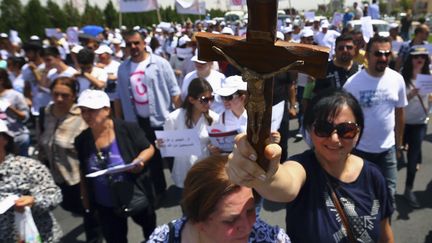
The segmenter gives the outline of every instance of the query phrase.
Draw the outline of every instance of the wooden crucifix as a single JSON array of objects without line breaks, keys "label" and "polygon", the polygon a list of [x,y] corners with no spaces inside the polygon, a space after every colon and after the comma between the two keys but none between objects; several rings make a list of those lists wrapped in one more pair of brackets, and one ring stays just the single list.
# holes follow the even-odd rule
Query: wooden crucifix
[{"label": "wooden crucifix", "polygon": [[273,76],[291,70],[296,70],[318,78],[325,77],[329,48],[302,44],[296,44],[280,41],[275,42],[278,0],[247,0],[248,12],[248,26],[246,39],[240,37],[203,32],[197,33],[196,37],[198,44],[198,54],[200,60],[211,61],[227,60],[242,73],[243,80],[247,82],[248,96],[246,107],[248,116],[247,131],[247,138],[257,152],[258,162],[263,169],[267,170],[269,163],[264,156],[264,147],[270,143],[270,137],[273,91]]}]

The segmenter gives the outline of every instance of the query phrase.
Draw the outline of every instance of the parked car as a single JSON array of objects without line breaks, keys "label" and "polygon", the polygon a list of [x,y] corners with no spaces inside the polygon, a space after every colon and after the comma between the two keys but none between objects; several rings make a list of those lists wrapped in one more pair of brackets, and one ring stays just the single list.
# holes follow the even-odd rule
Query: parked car
[{"label": "parked car", "polygon": [[[376,29],[376,30],[380,36],[388,37],[389,35],[389,24],[387,21],[381,20],[373,19],[371,20],[373,28]],[[353,20],[348,22],[348,23],[353,29],[354,30],[361,30],[361,26],[362,24],[361,20]]]}]

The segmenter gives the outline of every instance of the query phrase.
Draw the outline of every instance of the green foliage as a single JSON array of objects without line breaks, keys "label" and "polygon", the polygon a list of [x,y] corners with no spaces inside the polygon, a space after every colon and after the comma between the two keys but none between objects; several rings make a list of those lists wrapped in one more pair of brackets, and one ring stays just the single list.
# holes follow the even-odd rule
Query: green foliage
[{"label": "green foliage", "polygon": [[50,22],[52,27],[60,28],[64,31],[68,26],[69,28],[68,23],[65,14],[58,4],[52,0],[48,0],[47,3],[46,9],[46,13]]},{"label": "green foliage", "polygon": [[1,19],[0,24],[0,31],[3,32],[7,32],[11,29],[17,30],[18,32],[22,32],[23,28],[23,21],[22,17],[23,7],[20,1],[14,0],[3,0],[0,4],[0,15]]},{"label": "green foliage", "polygon": [[49,27],[53,27],[50,22],[47,13],[46,15],[46,10],[41,4],[39,0],[30,0],[24,8],[23,16],[24,24],[23,33],[20,33],[23,38],[26,39],[32,35],[37,35],[41,37],[45,36],[44,29]]},{"label": "green foliage", "polygon": [[107,3],[107,4],[103,12],[104,13],[105,25],[111,28],[117,27],[119,25],[118,21],[119,17],[119,14],[114,7],[114,6],[111,0]]},{"label": "green foliage", "polygon": [[98,5],[91,6],[88,1],[89,0],[86,0],[84,11],[81,17],[81,24],[82,26],[87,25],[101,25],[103,26],[105,21],[104,20],[104,15],[102,11],[96,6]]},{"label": "green foliage", "polygon": [[413,1],[411,0],[400,0],[400,4],[401,8],[405,11],[409,9],[412,9],[413,7]]},{"label": "green foliage", "polygon": [[80,24],[80,16],[79,11],[75,8],[70,0],[63,5],[63,11],[66,17],[66,21],[69,27],[70,26],[79,26]]}]

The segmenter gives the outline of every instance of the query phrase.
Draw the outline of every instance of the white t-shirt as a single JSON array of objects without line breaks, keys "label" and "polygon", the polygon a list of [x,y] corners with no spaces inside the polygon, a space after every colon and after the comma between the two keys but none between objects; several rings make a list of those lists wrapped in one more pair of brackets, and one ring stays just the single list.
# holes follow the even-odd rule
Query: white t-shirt
[{"label": "white t-shirt", "polygon": [[[90,75],[101,81],[106,83],[108,78],[108,74],[107,73],[104,69],[96,67],[93,67],[91,72]],[[86,78],[82,76],[80,76],[76,79],[78,80],[80,86],[79,93],[80,95],[84,90],[89,89],[95,89],[91,84],[91,82]]]},{"label": "white t-shirt", "polygon": [[[211,70],[209,75],[207,77],[203,78],[208,81],[213,89],[213,93],[216,90],[221,88],[221,84],[224,79],[225,79],[225,75],[217,71],[213,70]],[[190,84],[192,80],[198,77],[197,71],[196,70],[187,74],[184,78],[181,89],[181,99],[183,100],[187,97],[189,84]],[[225,110],[223,103],[219,96],[215,96],[215,100],[211,106],[211,109],[215,112],[219,114]]]},{"label": "white t-shirt", "polygon": [[247,113],[246,109],[238,118],[230,109],[226,109],[225,111],[219,114],[219,118],[217,122],[216,121],[216,125],[221,125],[217,127],[223,127],[225,132],[226,131],[231,131],[236,130],[240,133],[246,133],[247,129]]},{"label": "white t-shirt", "polygon": [[[176,186],[183,188],[185,178],[189,170],[195,162],[201,159],[206,157],[210,154],[207,146],[210,142],[208,131],[208,126],[213,124],[208,124],[203,114],[201,116],[197,123],[193,128],[198,134],[200,139],[201,147],[202,152],[200,156],[194,155],[190,155],[178,156],[174,158],[174,163],[172,173],[172,178]],[[179,130],[188,129],[186,125],[186,112],[183,108],[179,108],[169,114],[165,122],[164,126],[164,130]],[[217,121],[218,115],[210,110],[209,115],[213,118],[213,122]]]},{"label": "white t-shirt", "polygon": [[57,69],[54,68],[48,71],[47,78],[51,81],[49,82],[53,82],[56,78],[61,77],[70,77],[74,76],[77,72],[77,70],[72,67],[68,66],[66,70],[60,73],[57,73]]},{"label": "white t-shirt", "polygon": [[133,100],[136,110],[137,114],[141,117],[146,118],[150,116],[149,102],[148,91],[148,84],[144,82],[145,71],[148,64],[149,64],[150,58],[148,58],[143,61],[139,63],[131,62],[130,86],[130,89],[133,96]]},{"label": "white t-shirt", "polygon": [[395,145],[395,135],[394,131],[395,125],[395,108],[401,108],[406,106],[408,102],[407,103],[405,84],[402,76],[398,73],[390,68],[386,68],[383,76],[379,77],[370,76],[365,69],[364,69],[350,77],[345,84],[344,88],[356,97],[362,108],[365,120],[365,125],[362,137],[357,147],[360,150],[372,153],[380,153],[385,151]]},{"label": "white t-shirt", "polygon": [[117,61],[113,60],[111,60],[111,62],[103,68],[106,72],[109,75],[113,74],[117,76],[118,69],[120,65],[121,64]]},{"label": "white t-shirt", "polygon": [[[405,123],[408,124],[424,124],[428,121],[426,121],[427,116],[418,96],[415,96],[409,100],[408,104],[405,108]],[[427,112],[429,109],[428,105],[429,101],[428,100],[429,94],[424,94],[426,95],[419,95],[422,100]],[[407,93],[409,93],[412,88],[413,87],[408,87],[407,89]]]}]

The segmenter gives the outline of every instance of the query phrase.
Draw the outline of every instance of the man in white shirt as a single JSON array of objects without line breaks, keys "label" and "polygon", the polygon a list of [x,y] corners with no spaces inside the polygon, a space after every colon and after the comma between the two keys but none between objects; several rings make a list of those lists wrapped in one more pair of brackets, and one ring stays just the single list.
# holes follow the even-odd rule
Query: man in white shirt
[{"label": "man in white shirt", "polygon": [[83,91],[87,89],[97,89],[99,90],[104,89],[108,78],[108,74],[104,69],[94,66],[94,61],[95,55],[93,51],[87,48],[84,48],[78,52],[77,57],[78,64],[80,68],[80,72],[77,72],[75,75],[79,84],[79,95]]},{"label": "man in white shirt", "polygon": [[345,84],[344,88],[356,97],[362,108],[365,119],[364,131],[358,145],[353,153],[378,165],[386,179],[390,191],[394,200],[396,190],[397,174],[397,162],[396,157],[399,153],[403,143],[404,115],[404,108],[407,104],[405,85],[403,77],[399,73],[387,67],[391,53],[391,41],[388,37],[376,36],[371,39],[367,45],[366,50],[366,57],[368,61],[368,67],[350,77]]},{"label": "man in white shirt", "polygon": [[115,100],[116,87],[117,83],[117,74],[120,63],[112,59],[113,50],[108,46],[106,45],[101,45],[95,52],[98,56],[98,63],[97,61],[96,67],[104,69],[108,75],[107,80],[105,91],[108,95],[109,96],[111,101]]}]

